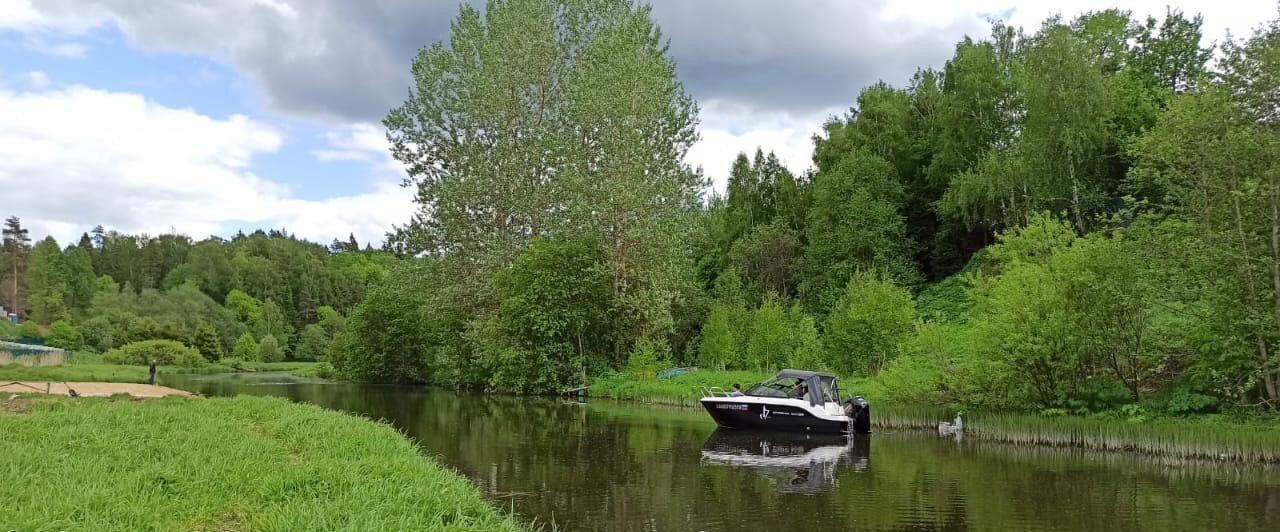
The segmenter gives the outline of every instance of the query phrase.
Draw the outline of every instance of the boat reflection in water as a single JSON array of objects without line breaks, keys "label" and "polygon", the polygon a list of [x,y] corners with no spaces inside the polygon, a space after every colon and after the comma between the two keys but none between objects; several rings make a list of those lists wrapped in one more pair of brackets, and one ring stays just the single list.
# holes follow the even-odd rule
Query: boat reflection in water
[{"label": "boat reflection in water", "polygon": [[718,429],[706,440],[702,450],[703,464],[723,465],[747,469],[776,481],[777,489],[782,492],[813,493],[825,491],[836,486],[837,468],[848,468],[858,471],[866,470],[869,464],[870,448],[870,436],[792,433],[769,431]]}]

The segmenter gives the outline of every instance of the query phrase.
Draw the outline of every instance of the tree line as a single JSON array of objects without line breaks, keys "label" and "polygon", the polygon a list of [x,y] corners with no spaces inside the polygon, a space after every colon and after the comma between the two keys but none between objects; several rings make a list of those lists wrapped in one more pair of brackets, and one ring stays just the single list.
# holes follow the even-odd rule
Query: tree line
[{"label": "tree line", "polygon": [[332,338],[343,329],[343,315],[364,299],[366,291],[396,259],[391,253],[360,248],[353,238],[324,246],[302,240],[283,231],[258,231],[225,239],[213,237],[197,241],[183,234],[128,235],[98,227],[64,248],[51,236],[32,244],[29,231],[16,216],[6,219],[0,251],[0,302],[24,320],[25,329],[9,331],[11,336],[73,350],[108,351],[138,342],[173,341],[194,349],[210,361],[228,357],[252,360],[315,360],[326,356]]},{"label": "tree line", "polygon": [[39,324],[74,323],[98,349],[136,340],[179,340],[201,351],[281,352],[298,359],[322,352],[348,378],[543,392],[581,384],[594,375],[684,365],[766,372],[785,366],[835,370],[896,400],[1078,411],[1149,408],[1180,414],[1280,403],[1280,84],[1280,21],[1265,22],[1246,37],[1203,45],[1200,18],[1171,9],[1162,19],[1137,20],[1121,9],[1050,18],[1032,31],[996,23],[988,37],[963,39],[941,69],[921,68],[903,88],[878,82],[857,94],[848,113],[830,119],[813,138],[812,170],[796,175],[764,148],[734,158],[725,192],[715,193],[700,170],[682,162],[697,137],[697,104],[684,88],[648,7],[625,0],[492,0],[483,6],[461,5],[449,41],[429,44],[413,59],[411,94],[384,119],[393,157],[404,164],[419,212],[389,233],[385,251],[361,250],[353,238],[327,248],[275,232],[193,242],[183,235],[131,236],[98,230],[64,249],[48,238],[32,247],[16,218],[5,229],[0,294]]},{"label": "tree line", "polygon": [[392,234],[388,245],[411,259],[394,268],[351,313],[333,363],[353,377],[542,391],[580,384],[588,376],[640,366],[682,365],[766,371],[790,364],[866,377],[896,399],[1089,410],[1149,400],[1174,413],[1280,401],[1280,163],[1275,71],[1280,71],[1280,27],[1275,20],[1215,48],[1202,44],[1202,18],[1171,10],[1161,19],[1137,20],[1117,9],[1049,19],[1033,32],[996,23],[987,38],[964,38],[941,69],[921,68],[904,88],[879,83],[861,90],[848,114],[830,119],[814,137],[813,170],[797,176],[764,149],[735,158],[725,194],[712,193],[700,171],[681,162],[696,137],[697,105],[684,89],[648,8],[623,0],[492,0],[482,8],[462,6],[449,41],[424,47],[414,60],[411,96],[385,118],[394,157],[405,165],[421,211]]}]

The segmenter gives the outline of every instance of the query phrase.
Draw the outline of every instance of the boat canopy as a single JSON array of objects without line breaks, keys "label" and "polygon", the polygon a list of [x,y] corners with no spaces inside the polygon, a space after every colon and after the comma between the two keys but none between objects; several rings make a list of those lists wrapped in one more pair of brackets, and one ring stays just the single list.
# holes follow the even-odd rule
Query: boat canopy
[{"label": "boat canopy", "polygon": [[806,380],[814,376],[825,377],[829,379],[836,379],[835,375],[831,373],[791,369],[783,369],[776,374],[774,378],[776,379],[789,378],[794,378]]},{"label": "boat canopy", "polygon": [[[803,370],[785,369],[775,375],[773,379],[752,387],[745,393],[749,396],[806,399],[814,406],[829,402],[839,402],[839,393],[835,375],[830,373],[816,372]],[[800,391],[803,384],[803,395]]]}]

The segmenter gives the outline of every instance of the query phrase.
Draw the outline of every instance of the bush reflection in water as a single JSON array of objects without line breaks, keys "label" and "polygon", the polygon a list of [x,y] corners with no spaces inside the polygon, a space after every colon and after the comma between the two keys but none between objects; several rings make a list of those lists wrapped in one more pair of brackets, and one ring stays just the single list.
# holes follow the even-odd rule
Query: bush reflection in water
[{"label": "bush reflection in water", "polygon": [[267,376],[237,379],[209,376],[177,376],[167,383],[208,394],[278,395],[387,420],[419,442],[423,449],[470,477],[497,506],[514,510],[521,518],[561,530],[868,530],[935,529],[1033,530],[1280,530],[1280,476],[1274,468],[1227,466],[1135,456],[945,440],[926,432],[882,430],[854,441],[801,441],[719,432],[704,412],[685,408],[666,408],[598,401],[586,405],[534,398],[471,395],[421,388],[299,382],[289,385]]}]

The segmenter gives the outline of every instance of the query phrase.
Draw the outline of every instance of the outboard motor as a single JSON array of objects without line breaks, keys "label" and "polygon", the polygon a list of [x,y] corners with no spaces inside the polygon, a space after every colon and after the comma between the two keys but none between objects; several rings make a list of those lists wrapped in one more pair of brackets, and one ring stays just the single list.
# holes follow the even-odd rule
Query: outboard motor
[{"label": "outboard motor", "polygon": [[849,432],[857,434],[866,434],[871,432],[870,411],[869,405],[863,397],[859,396],[854,396],[848,400],[844,407],[844,411],[849,420]]}]

